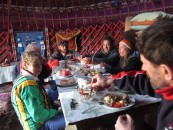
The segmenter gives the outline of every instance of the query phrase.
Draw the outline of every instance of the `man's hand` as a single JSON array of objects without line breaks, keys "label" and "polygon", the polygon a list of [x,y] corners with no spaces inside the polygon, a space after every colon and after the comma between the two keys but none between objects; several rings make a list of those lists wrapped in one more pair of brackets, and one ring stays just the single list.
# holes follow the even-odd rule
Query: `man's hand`
[{"label": "man's hand", "polygon": [[87,64],[91,63],[91,58],[89,57],[84,57],[82,60],[83,63]]},{"label": "man's hand", "polygon": [[123,115],[119,116],[116,122],[115,127],[116,130],[135,130],[133,120],[131,116],[127,114],[125,115]]},{"label": "man's hand", "polygon": [[110,79],[108,80],[109,79],[101,74],[98,74],[96,75],[92,78],[91,84],[92,86],[91,87],[95,88],[97,90],[101,87],[106,87],[111,85],[112,81],[112,79],[110,82]]}]

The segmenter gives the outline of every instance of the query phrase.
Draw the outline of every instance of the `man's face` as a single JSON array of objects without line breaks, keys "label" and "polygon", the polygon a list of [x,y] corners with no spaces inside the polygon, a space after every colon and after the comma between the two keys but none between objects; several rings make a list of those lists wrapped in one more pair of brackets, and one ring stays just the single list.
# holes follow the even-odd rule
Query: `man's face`
[{"label": "man's face", "polygon": [[162,69],[160,65],[155,65],[149,61],[142,55],[140,55],[141,59],[142,63],[143,61],[142,70],[146,71],[152,85],[153,85],[153,89],[157,90],[160,89],[165,88],[163,87],[168,87],[168,85],[169,85],[165,79],[164,75],[162,71]]},{"label": "man's face", "polygon": [[111,47],[111,46],[108,40],[104,40],[103,43],[103,50],[107,53],[110,51]]},{"label": "man's face", "polygon": [[41,72],[42,68],[42,64],[38,61],[40,60],[36,61],[32,63],[27,63],[25,64],[27,71],[28,71],[33,74],[33,75],[37,77]]},{"label": "man's face", "polygon": [[68,50],[68,46],[66,45],[61,45],[60,44],[59,49],[62,53],[66,53]]}]

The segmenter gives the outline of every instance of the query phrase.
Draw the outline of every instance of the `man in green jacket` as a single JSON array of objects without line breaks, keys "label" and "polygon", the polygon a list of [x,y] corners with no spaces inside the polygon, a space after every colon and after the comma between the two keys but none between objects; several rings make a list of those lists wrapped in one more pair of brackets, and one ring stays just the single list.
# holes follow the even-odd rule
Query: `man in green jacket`
[{"label": "man in green jacket", "polygon": [[58,112],[58,110],[52,108],[50,104],[50,102],[46,93],[44,89],[37,83],[38,79],[38,77],[37,77],[40,73],[42,69],[42,61],[43,61],[42,57],[39,53],[33,52],[24,52],[22,56],[22,66],[23,64],[22,74],[15,80],[12,91],[11,96],[12,94],[12,100],[13,106],[23,127],[23,129],[28,130],[43,130],[47,129],[52,130],[60,130],[65,129],[65,123],[64,116]]}]

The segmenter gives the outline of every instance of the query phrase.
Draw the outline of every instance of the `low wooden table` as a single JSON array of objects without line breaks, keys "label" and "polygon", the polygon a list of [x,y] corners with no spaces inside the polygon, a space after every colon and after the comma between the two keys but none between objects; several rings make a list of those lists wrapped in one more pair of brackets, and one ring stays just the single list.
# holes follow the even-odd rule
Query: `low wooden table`
[{"label": "low wooden table", "polygon": [[[145,115],[147,115],[154,112],[158,112],[157,111],[160,101],[160,99],[153,98],[148,96],[134,95],[133,95],[136,101],[134,106],[130,108],[119,110],[113,110],[105,107],[105,105],[100,105],[97,103],[93,102],[89,102],[85,103],[81,101],[80,101],[79,97],[75,88],[70,87],[69,90],[67,87],[66,89],[58,87],[60,101],[61,101],[63,111],[67,126],[66,129],[79,129],[84,130],[100,128],[104,129],[105,128],[112,128],[114,125],[119,115],[125,114],[128,113],[132,116],[135,122],[135,125],[136,129],[144,130],[145,129],[144,125]],[[71,110],[70,105],[71,99],[75,99],[78,103],[78,105],[75,110]],[[97,107],[93,109],[85,114],[81,114],[82,111],[92,106],[95,105],[99,106],[98,110]],[[157,117],[157,116],[155,114],[152,118],[155,122]],[[151,124],[154,126],[155,128],[155,124]]]}]

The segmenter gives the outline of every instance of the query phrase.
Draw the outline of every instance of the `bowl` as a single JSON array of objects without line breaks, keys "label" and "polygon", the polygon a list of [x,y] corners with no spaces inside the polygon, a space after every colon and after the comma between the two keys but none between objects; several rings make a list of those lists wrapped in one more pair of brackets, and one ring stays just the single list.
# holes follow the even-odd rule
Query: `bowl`
[{"label": "bowl", "polygon": [[91,88],[89,89],[84,89],[78,88],[78,92],[80,97],[80,100],[87,102],[89,102],[93,100],[96,95],[96,91],[91,90]]}]

